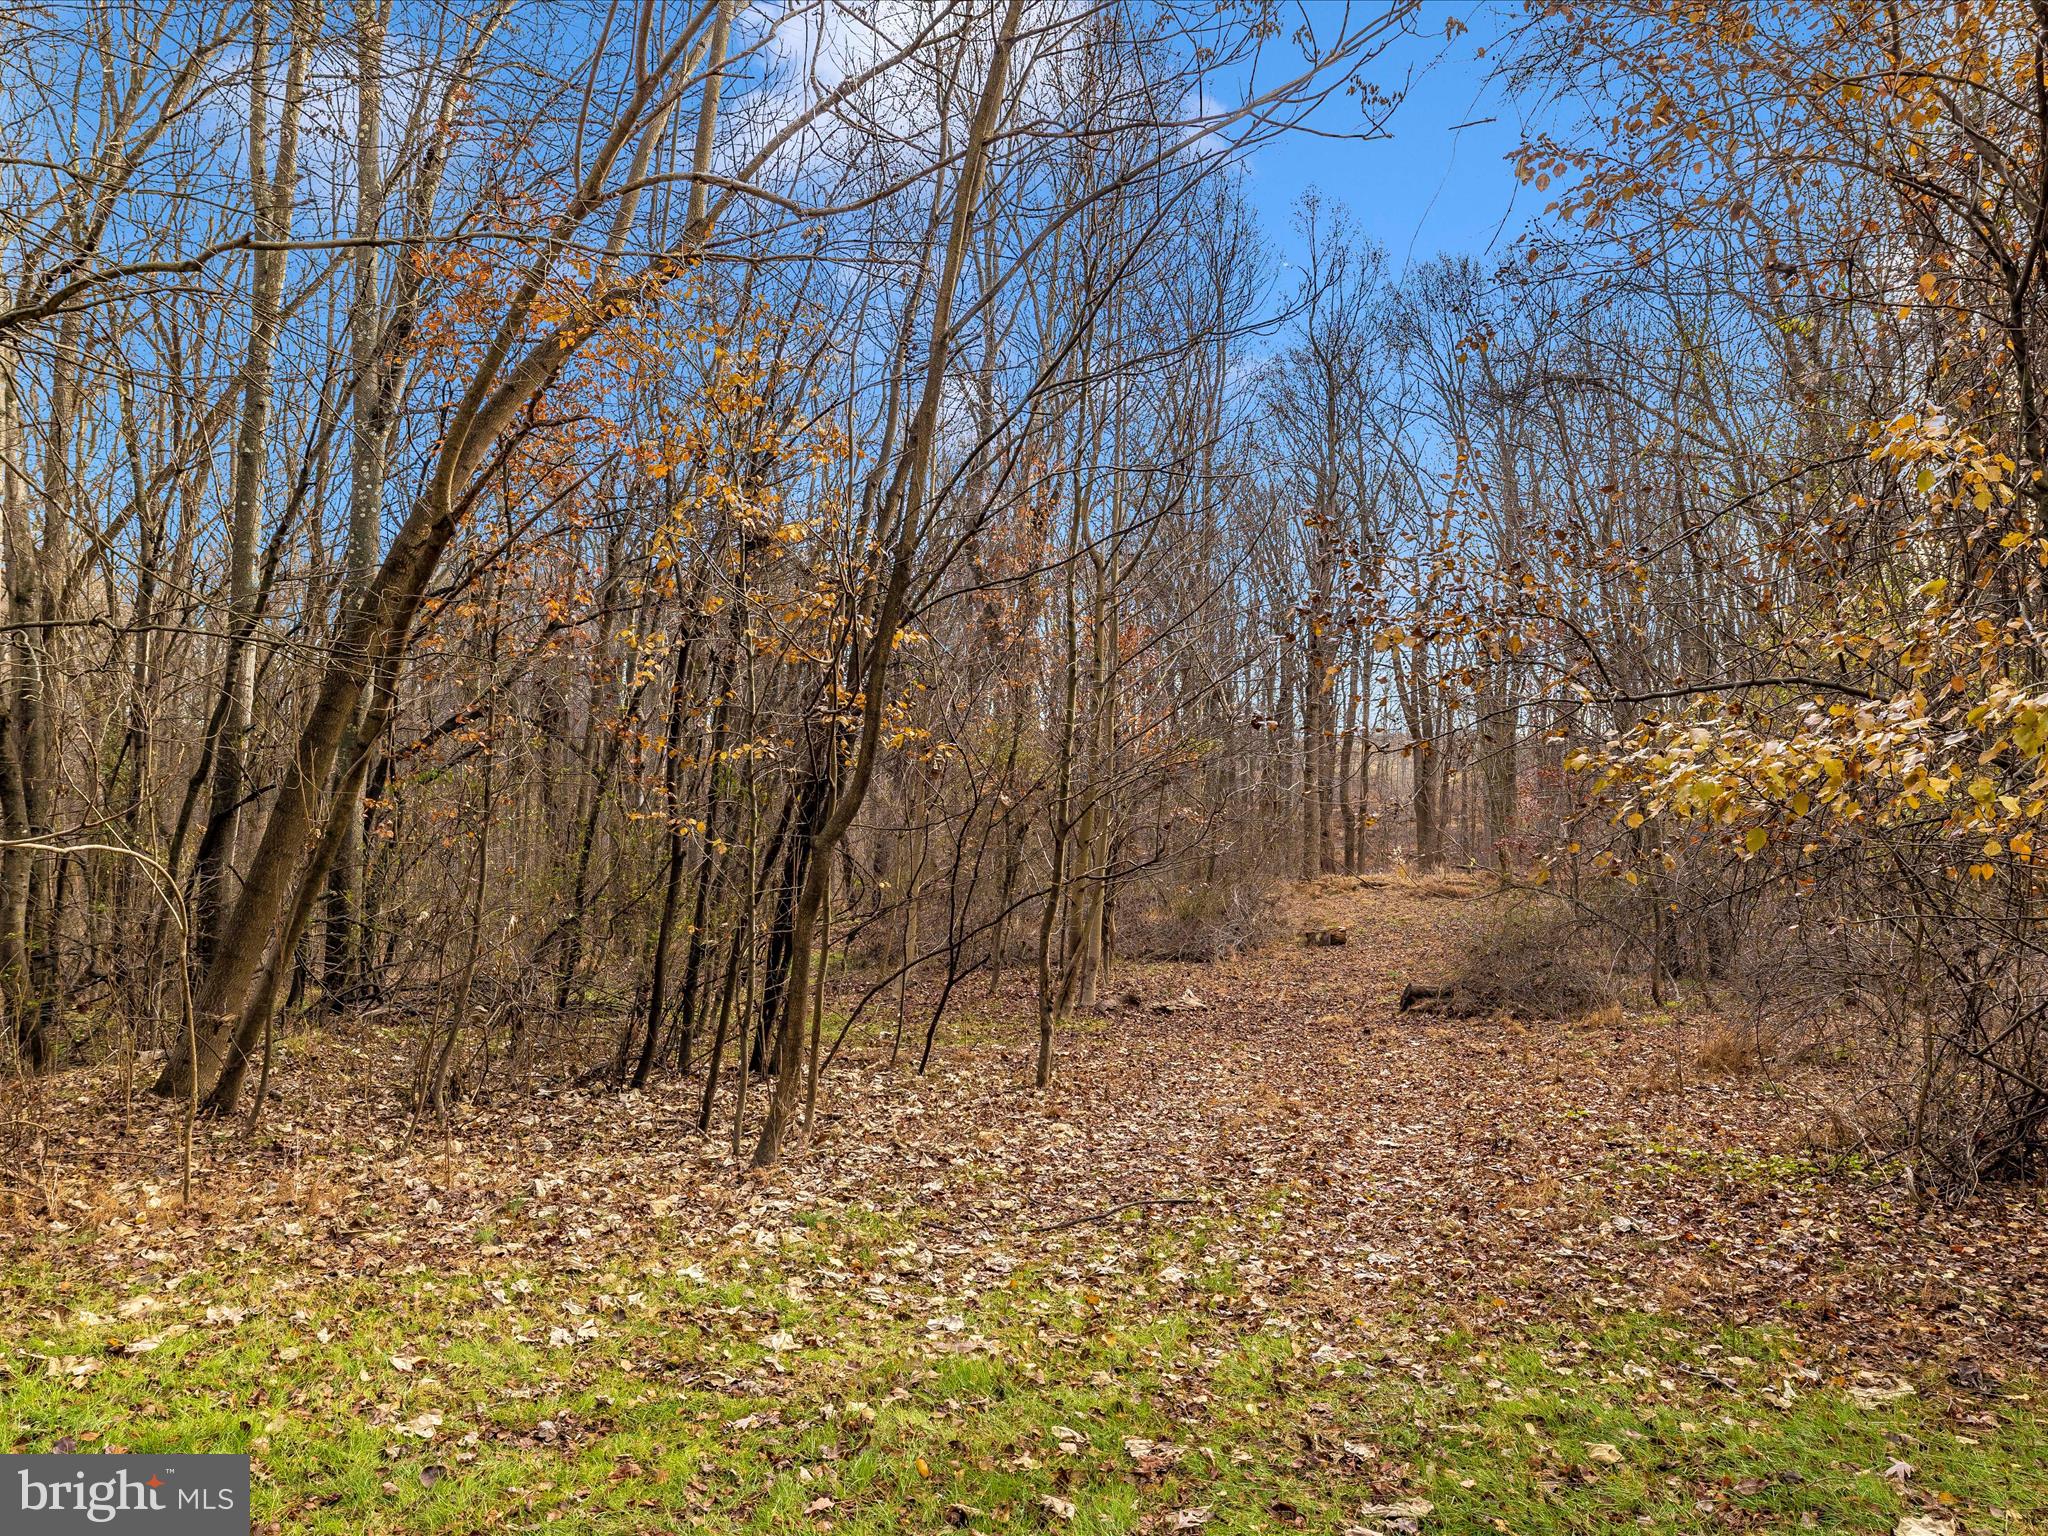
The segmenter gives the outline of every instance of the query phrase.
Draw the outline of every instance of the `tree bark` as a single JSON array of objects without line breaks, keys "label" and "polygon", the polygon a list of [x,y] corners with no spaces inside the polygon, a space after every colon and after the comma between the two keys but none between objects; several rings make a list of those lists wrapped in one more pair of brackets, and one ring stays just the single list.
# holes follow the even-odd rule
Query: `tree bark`
[{"label": "tree bark", "polygon": [[[249,338],[242,374],[243,404],[233,456],[229,522],[229,592],[226,642],[207,823],[197,853],[193,898],[195,959],[203,965],[211,955],[230,902],[230,886],[249,775],[246,757],[253,721],[258,593],[256,555],[267,482],[267,450],[287,253],[280,248],[252,251]],[[269,147],[271,12],[269,0],[253,0],[248,148],[252,209],[259,239],[275,243],[289,239],[297,175],[297,140],[308,62],[319,26],[318,0],[292,0],[284,98],[279,112],[275,161]]]}]

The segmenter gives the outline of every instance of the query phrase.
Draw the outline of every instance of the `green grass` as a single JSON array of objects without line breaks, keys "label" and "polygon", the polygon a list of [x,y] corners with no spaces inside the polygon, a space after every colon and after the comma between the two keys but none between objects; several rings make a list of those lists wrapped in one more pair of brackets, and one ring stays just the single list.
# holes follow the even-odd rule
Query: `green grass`
[{"label": "green grass", "polygon": [[[1813,1378],[1790,1335],[1688,1330],[1652,1316],[1587,1316],[1580,1331],[1444,1332],[1417,1315],[1308,1329],[1305,1299],[1247,1297],[1242,1271],[1203,1228],[1141,1246],[1135,1226],[1102,1231],[1073,1251],[1024,1248],[1015,1267],[944,1279],[914,1231],[872,1215],[807,1218],[789,1241],[697,1255],[661,1251],[548,1272],[460,1250],[460,1264],[346,1277],[208,1270],[156,1291],[162,1307],[121,1318],[122,1292],[66,1279],[63,1265],[43,1259],[0,1276],[0,1316],[10,1343],[0,1378],[0,1442],[10,1449],[250,1450],[257,1458],[257,1528],[308,1532],[637,1531],[1165,1531],[1396,1530],[1402,1516],[1360,1512],[1424,1499],[1426,1532],[1797,1529],[1889,1531],[1904,1507],[1894,1463],[1910,1463],[1910,1500],[1952,1502],[1974,1532],[2048,1530],[2048,1445],[2038,1385],[2009,1379],[1989,1397],[1959,1397],[1936,1378],[1895,1400],[1858,1405],[1848,1383]],[[1097,1278],[1088,1258],[1107,1251],[1121,1267]],[[140,1355],[116,1344],[161,1337]]]}]

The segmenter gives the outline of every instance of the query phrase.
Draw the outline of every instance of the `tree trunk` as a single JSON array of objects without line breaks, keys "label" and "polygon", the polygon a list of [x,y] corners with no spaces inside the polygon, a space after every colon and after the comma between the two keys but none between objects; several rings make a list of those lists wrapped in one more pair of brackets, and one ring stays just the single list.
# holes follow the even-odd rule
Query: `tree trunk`
[{"label": "tree trunk", "polygon": [[[358,113],[356,235],[364,244],[353,254],[355,286],[349,317],[350,364],[352,369],[349,520],[342,586],[344,603],[359,601],[374,571],[395,368],[385,365],[381,348],[380,256],[373,242],[382,227],[384,212],[382,153],[382,82],[387,0],[370,0],[360,7],[356,24]],[[364,966],[362,916],[362,812],[358,806],[343,816],[324,901],[322,989],[330,1003],[353,995],[363,982]],[[344,761],[354,757],[353,725],[340,752]]]},{"label": "tree trunk", "polygon": [[[267,481],[267,446],[287,255],[282,249],[259,249],[251,254],[250,330],[242,377],[243,405],[234,452],[230,495],[228,624],[207,824],[199,846],[194,879],[194,953],[201,965],[211,956],[230,902],[229,889],[249,775],[246,756],[253,717],[256,664],[257,579],[256,554]],[[284,92],[274,165],[269,156],[270,2],[253,0],[250,59],[249,166],[254,224],[262,240],[280,242],[290,238],[299,122],[308,62],[318,29],[318,12],[313,0],[293,0]]]},{"label": "tree trunk", "polygon": [[[828,860],[866,796],[878,749],[890,661],[905,610],[924,519],[931,449],[938,428],[945,364],[951,349],[952,309],[998,115],[1007,87],[1008,66],[1022,17],[1025,0],[1008,0],[961,162],[943,270],[933,301],[930,348],[922,392],[895,473],[896,486],[887,498],[894,546],[889,575],[869,643],[860,736],[848,778],[816,833],[792,921],[788,982],[779,1023],[783,1059],[795,1061],[799,1049],[816,919],[829,873]],[[787,1071],[778,1080],[754,1152],[754,1166],[770,1165],[779,1155],[784,1130],[796,1106],[801,1074]]]}]

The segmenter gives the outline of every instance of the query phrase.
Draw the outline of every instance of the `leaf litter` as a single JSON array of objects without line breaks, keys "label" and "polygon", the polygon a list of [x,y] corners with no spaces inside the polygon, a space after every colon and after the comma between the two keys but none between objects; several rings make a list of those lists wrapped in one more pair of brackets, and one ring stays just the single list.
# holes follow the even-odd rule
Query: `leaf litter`
[{"label": "leaf litter", "polygon": [[[1281,946],[1207,966],[1148,966],[1141,990],[1172,1005],[1073,1021],[1062,1035],[1056,1087],[1042,1099],[1028,1089],[1030,997],[1014,983],[977,1012],[997,1023],[938,1050],[929,1076],[889,1070],[884,1041],[858,1042],[825,1085],[822,1134],[768,1178],[740,1173],[693,1129],[697,1087],[673,1082],[628,1095],[568,1088],[457,1107],[445,1139],[408,1145],[395,1118],[327,1112],[363,1080],[362,1061],[332,1050],[351,1086],[296,1068],[259,1144],[202,1127],[200,1206],[176,1205],[170,1115],[150,1100],[120,1136],[118,1085],[88,1072],[53,1081],[42,1127],[52,1179],[45,1202],[1,1238],[9,1264],[60,1263],[70,1288],[104,1287],[120,1320],[151,1316],[151,1332],[122,1338],[102,1313],[39,1307],[28,1322],[108,1328],[96,1354],[22,1349],[26,1364],[87,1391],[104,1358],[146,1354],[193,1328],[230,1333],[261,1308],[184,1302],[187,1279],[220,1268],[283,1278],[273,1297],[321,1282],[396,1291],[424,1276],[476,1276],[511,1337],[555,1353],[609,1345],[601,1318],[645,1309],[632,1284],[593,1286],[616,1268],[701,1284],[774,1267],[794,1299],[832,1298],[852,1316],[912,1321],[916,1357],[998,1355],[974,1310],[1027,1272],[1080,1317],[1194,1306],[1206,1326],[1284,1345],[1305,1366],[1429,1377],[1428,1345],[1584,1329],[1596,1318],[1647,1313],[1699,1328],[1796,1328],[1799,1355],[1767,1379],[1761,1363],[1702,1349],[1690,1373],[1781,1413],[1832,1382],[1856,1408],[1878,1413],[1915,1393],[1914,1377],[1989,1401],[2048,1362],[2048,1221],[2040,1191],[2001,1191],[1952,1209],[1920,1205],[1880,1170],[1828,1164],[1789,1140],[1787,1102],[1826,1083],[1711,1079],[1659,1086],[1685,1045],[1683,1025],[1664,1019],[1566,1023],[1404,1017],[1393,1006],[1405,981],[1442,965],[1478,906],[1328,880],[1306,899],[1313,921],[1350,924],[1355,942],[1338,947]],[[711,1343],[743,1317],[705,1317],[680,1379],[759,1392],[846,1340],[804,1335],[767,1313],[752,1327],[754,1366]],[[1417,1529],[1433,1505],[1401,1485],[1414,1473],[1365,1440],[1337,1437],[1307,1453],[1386,1494],[1355,1505],[1357,1529]],[[1123,1474],[1144,1482],[1230,1462],[1240,1453],[1202,1444],[1205,1403],[1194,1397],[1173,1440],[1151,1431],[1109,1441]],[[1096,1461],[1085,1427],[1056,1423],[1028,1470]],[[397,1435],[426,1443],[442,1435],[441,1408],[391,1417]],[[1583,1447],[1594,1474],[1622,1475],[1631,1456],[1611,1437]],[[424,1376],[425,1353],[402,1346],[381,1357],[398,1382]],[[1184,1501],[1161,1513],[1159,1529],[1200,1529],[1210,1508]],[[536,1441],[574,1443],[585,1431],[558,1414]],[[1072,1521],[1074,1499],[1049,1491],[1039,1513]],[[875,1410],[853,1399],[833,1419],[856,1425]],[[840,1234],[874,1230],[890,1240],[867,1250]]]}]

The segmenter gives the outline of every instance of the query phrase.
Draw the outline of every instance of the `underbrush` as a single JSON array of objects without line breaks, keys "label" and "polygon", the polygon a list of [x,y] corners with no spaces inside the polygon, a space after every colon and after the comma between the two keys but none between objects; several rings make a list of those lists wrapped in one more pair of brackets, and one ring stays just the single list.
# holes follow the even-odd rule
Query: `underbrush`
[{"label": "underbrush", "polygon": [[1567,909],[1553,903],[1523,901],[1503,907],[1468,938],[1454,960],[1439,1011],[1461,1016],[1500,1013],[1535,1019],[1571,1020],[1613,1009],[1619,1001],[1609,956],[1595,943],[1586,926]]},{"label": "underbrush", "polygon": [[1280,930],[1271,888],[1262,882],[1234,880],[1185,886],[1165,894],[1155,905],[1121,920],[1117,938],[1119,953],[1134,960],[1206,963],[1269,943]]},{"label": "underbrush", "polygon": [[1483,895],[1495,888],[1486,878],[1475,874],[1445,872],[1422,873],[1405,864],[1398,864],[1389,871],[1342,878],[1342,884],[1365,889],[1392,889],[1427,899],[1461,900]]}]

